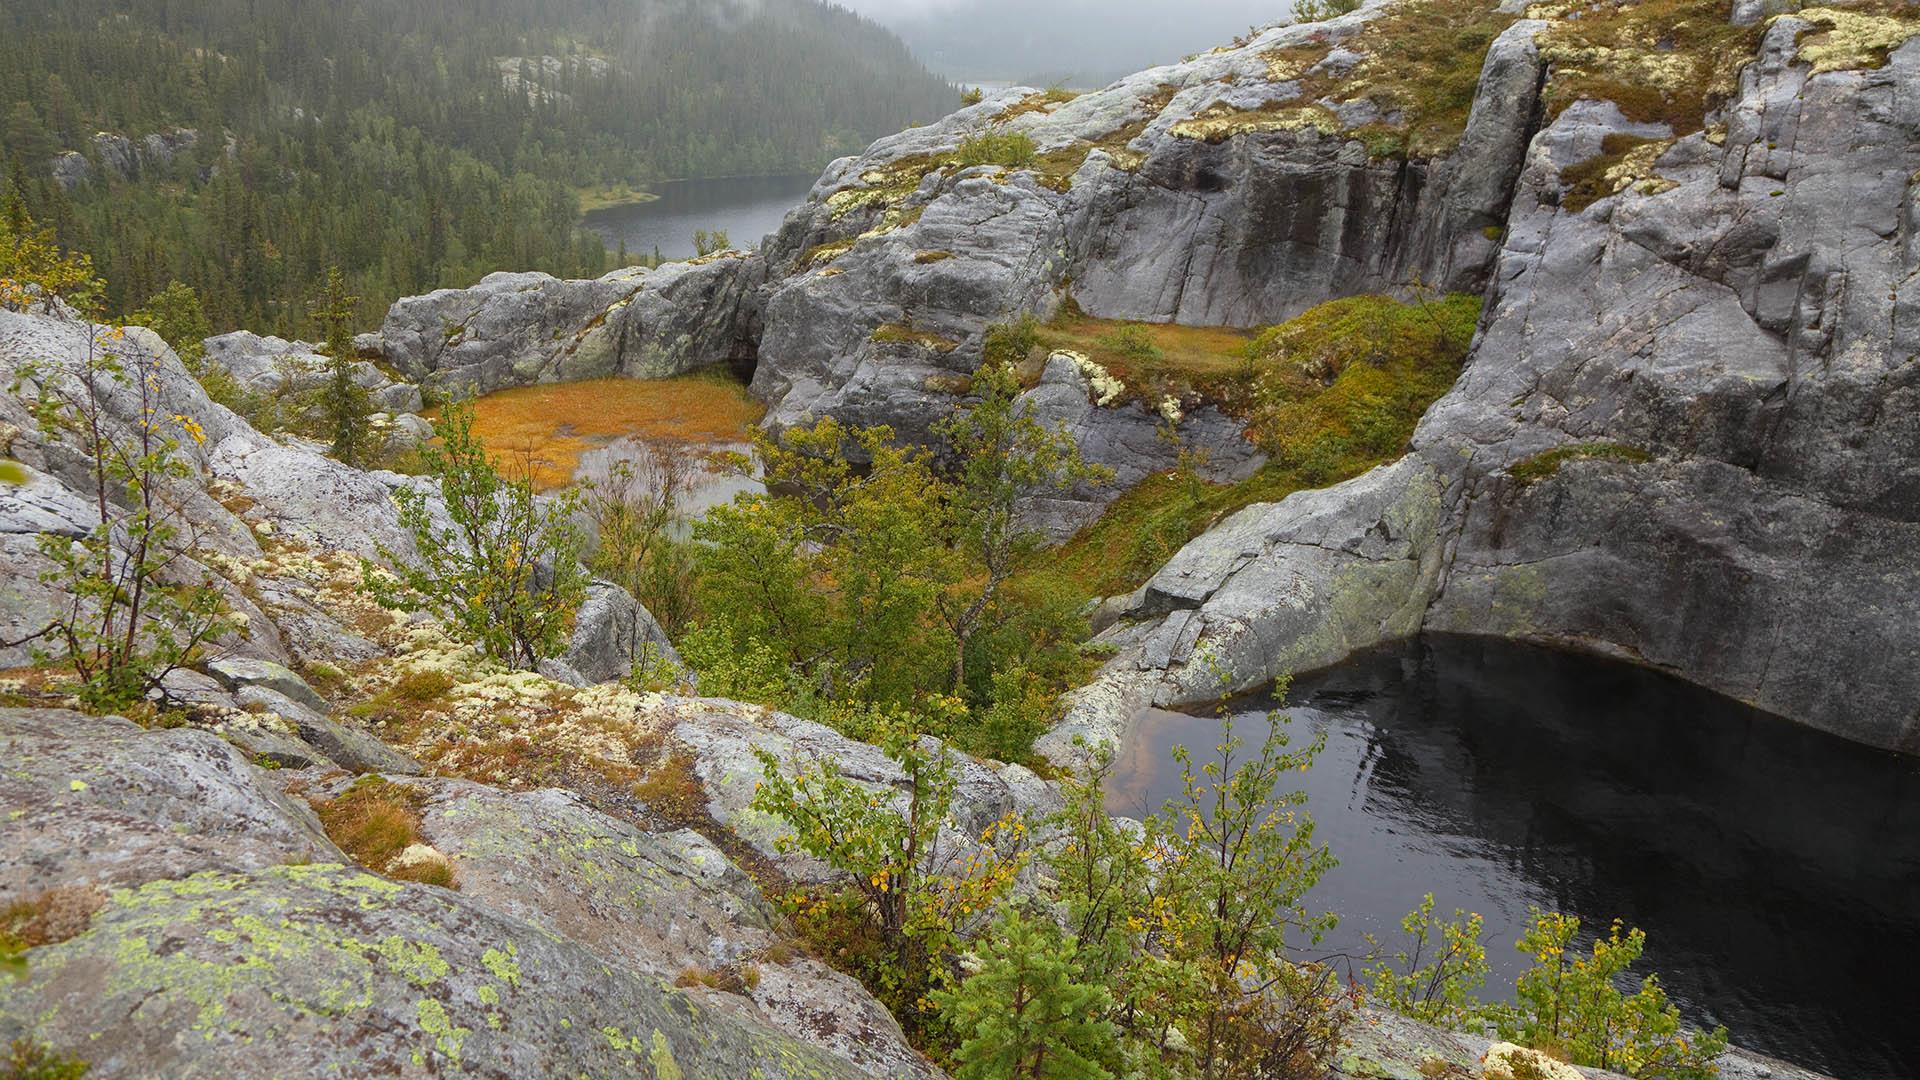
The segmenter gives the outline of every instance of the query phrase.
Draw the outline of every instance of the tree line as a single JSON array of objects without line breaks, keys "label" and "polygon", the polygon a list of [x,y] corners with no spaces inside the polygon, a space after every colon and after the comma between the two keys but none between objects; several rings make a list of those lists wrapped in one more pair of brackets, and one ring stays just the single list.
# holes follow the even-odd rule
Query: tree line
[{"label": "tree line", "polygon": [[[114,0],[76,0],[56,5],[13,5],[0,19],[0,165],[65,248],[91,252],[104,283],[104,310],[121,316],[176,279],[199,292],[214,326],[309,336],[318,329],[305,304],[337,265],[365,323],[399,296],[465,283],[496,269],[537,269],[568,276],[598,275],[613,267],[604,245],[577,228],[579,189],[644,185],[668,178],[811,171],[879,136],[948,109],[952,93],[885,31],[840,9],[807,0],[714,4],[680,0],[473,0],[454,9],[441,0],[313,4],[290,0],[176,0],[131,8]],[[199,140],[169,162],[147,159],[125,180],[106,167],[92,142],[100,131],[132,138],[190,128]],[[93,180],[65,190],[50,177],[49,160],[65,151],[88,155]]]}]

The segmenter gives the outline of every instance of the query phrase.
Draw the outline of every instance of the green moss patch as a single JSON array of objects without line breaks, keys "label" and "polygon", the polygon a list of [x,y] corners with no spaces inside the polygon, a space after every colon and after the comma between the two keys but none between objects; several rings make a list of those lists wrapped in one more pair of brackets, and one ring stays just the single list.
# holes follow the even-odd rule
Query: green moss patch
[{"label": "green moss patch", "polygon": [[1127,383],[1129,398],[1197,394],[1210,400],[1223,401],[1236,397],[1249,368],[1244,354],[1253,338],[1252,332],[1224,327],[1199,327],[1102,319],[1087,315],[1069,302],[1051,324],[1035,329],[1035,341],[1049,351],[1066,350],[1083,354]]},{"label": "green moss patch", "polygon": [[958,342],[939,335],[917,331],[909,325],[898,323],[888,323],[876,328],[870,335],[872,341],[879,343],[907,345],[943,354],[952,352],[960,346]]},{"label": "green moss patch", "polygon": [[1216,402],[1246,419],[1249,437],[1271,456],[1267,465],[1243,482],[1225,485],[1210,483],[1191,472],[1174,471],[1150,477],[1110,505],[1102,518],[1059,549],[1048,551],[1022,573],[1018,588],[1069,590],[1083,596],[1119,595],[1136,589],[1186,543],[1237,509],[1351,478],[1401,456],[1422,413],[1452,386],[1464,361],[1481,310],[1479,297],[1453,296],[1406,304],[1380,295],[1331,301],[1257,335],[1213,328],[1141,326],[1162,353],[1157,368],[1128,367],[1129,358],[1101,346],[1117,324],[1070,312],[1036,334],[1049,345],[1071,339],[1136,380],[1182,378],[1215,388]]},{"label": "green moss patch", "polygon": [[1596,441],[1560,446],[1530,457],[1509,468],[1508,475],[1524,488],[1555,476],[1566,463],[1578,460],[1597,460],[1636,464],[1650,461],[1652,456],[1648,451],[1628,445],[1604,441]]}]

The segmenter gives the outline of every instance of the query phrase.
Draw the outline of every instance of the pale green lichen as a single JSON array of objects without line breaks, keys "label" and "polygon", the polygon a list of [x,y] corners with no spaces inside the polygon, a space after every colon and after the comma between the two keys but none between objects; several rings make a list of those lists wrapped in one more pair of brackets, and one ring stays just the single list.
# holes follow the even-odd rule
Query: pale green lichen
[{"label": "pale green lichen", "polygon": [[436,946],[430,943],[411,941],[398,935],[390,935],[375,945],[375,951],[391,969],[400,974],[418,987],[425,988],[446,977],[451,970]]},{"label": "pale green lichen", "polygon": [[1314,130],[1324,134],[1338,134],[1343,128],[1332,110],[1314,103],[1254,109],[1237,109],[1221,104],[1211,106],[1192,117],[1173,124],[1168,130],[1172,136],[1217,144],[1233,136],[1254,132],[1299,131]]},{"label": "pale green lichen", "polygon": [[656,1028],[652,1035],[652,1048],[649,1059],[658,1080],[684,1080],[684,1076],[673,1055],[670,1044],[663,1032]]},{"label": "pale green lichen", "polygon": [[518,986],[521,975],[521,970],[517,961],[517,952],[512,942],[507,942],[504,951],[490,947],[483,953],[482,962],[495,978],[511,986]]},{"label": "pale green lichen", "polygon": [[453,1025],[443,1005],[434,999],[420,999],[416,1004],[416,1013],[418,1025],[423,1032],[433,1037],[436,1049],[457,1065],[461,1062],[462,1047],[466,1037],[471,1034],[471,1029]]},{"label": "pale green lichen", "polygon": [[1802,32],[1799,38],[1798,59],[1810,64],[1814,75],[1832,71],[1882,67],[1892,49],[1920,33],[1920,17],[1904,6],[1893,12],[1858,11],[1832,7],[1813,7],[1794,13],[1792,17],[1812,24],[1813,28]]}]

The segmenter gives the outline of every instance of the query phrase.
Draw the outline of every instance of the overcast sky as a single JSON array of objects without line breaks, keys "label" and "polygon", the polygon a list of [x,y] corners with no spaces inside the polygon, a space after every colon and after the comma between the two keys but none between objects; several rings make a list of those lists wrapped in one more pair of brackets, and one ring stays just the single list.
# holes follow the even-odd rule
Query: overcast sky
[{"label": "overcast sky", "polygon": [[1113,78],[1222,44],[1250,28],[1288,20],[1292,0],[831,0],[896,29],[931,68],[953,79],[1006,80],[1042,85],[1058,80],[1078,89],[1101,85]]},{"label": "overcast sky", "polygon": [[[1180,11],[1202,16],[1229,15],[1270,22],[1280,19],[1291,6],[1283,0],[1182,0],[1177,6]],[[834,3],[882,20],[968,6],[971,0],[829,0]],[[1129,9],[1168,9],[1168,0],[1035,0],[1035,7],[1102,9],[1111,12]]]}]

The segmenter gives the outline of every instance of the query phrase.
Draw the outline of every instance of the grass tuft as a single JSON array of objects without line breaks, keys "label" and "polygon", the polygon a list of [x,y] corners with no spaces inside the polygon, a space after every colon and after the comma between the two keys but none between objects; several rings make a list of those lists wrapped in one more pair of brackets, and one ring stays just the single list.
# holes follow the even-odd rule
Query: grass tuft
[{"label": "grass tuft", "polygon": [[443,857],[407,858],[408,849],[423,844],[419,812],[425,797],[417,790],[376,776],[365,776],[334,799],[311,801],[329,838],[360,865],[392,878],[451,888],[455,885],[451,864]]}]

